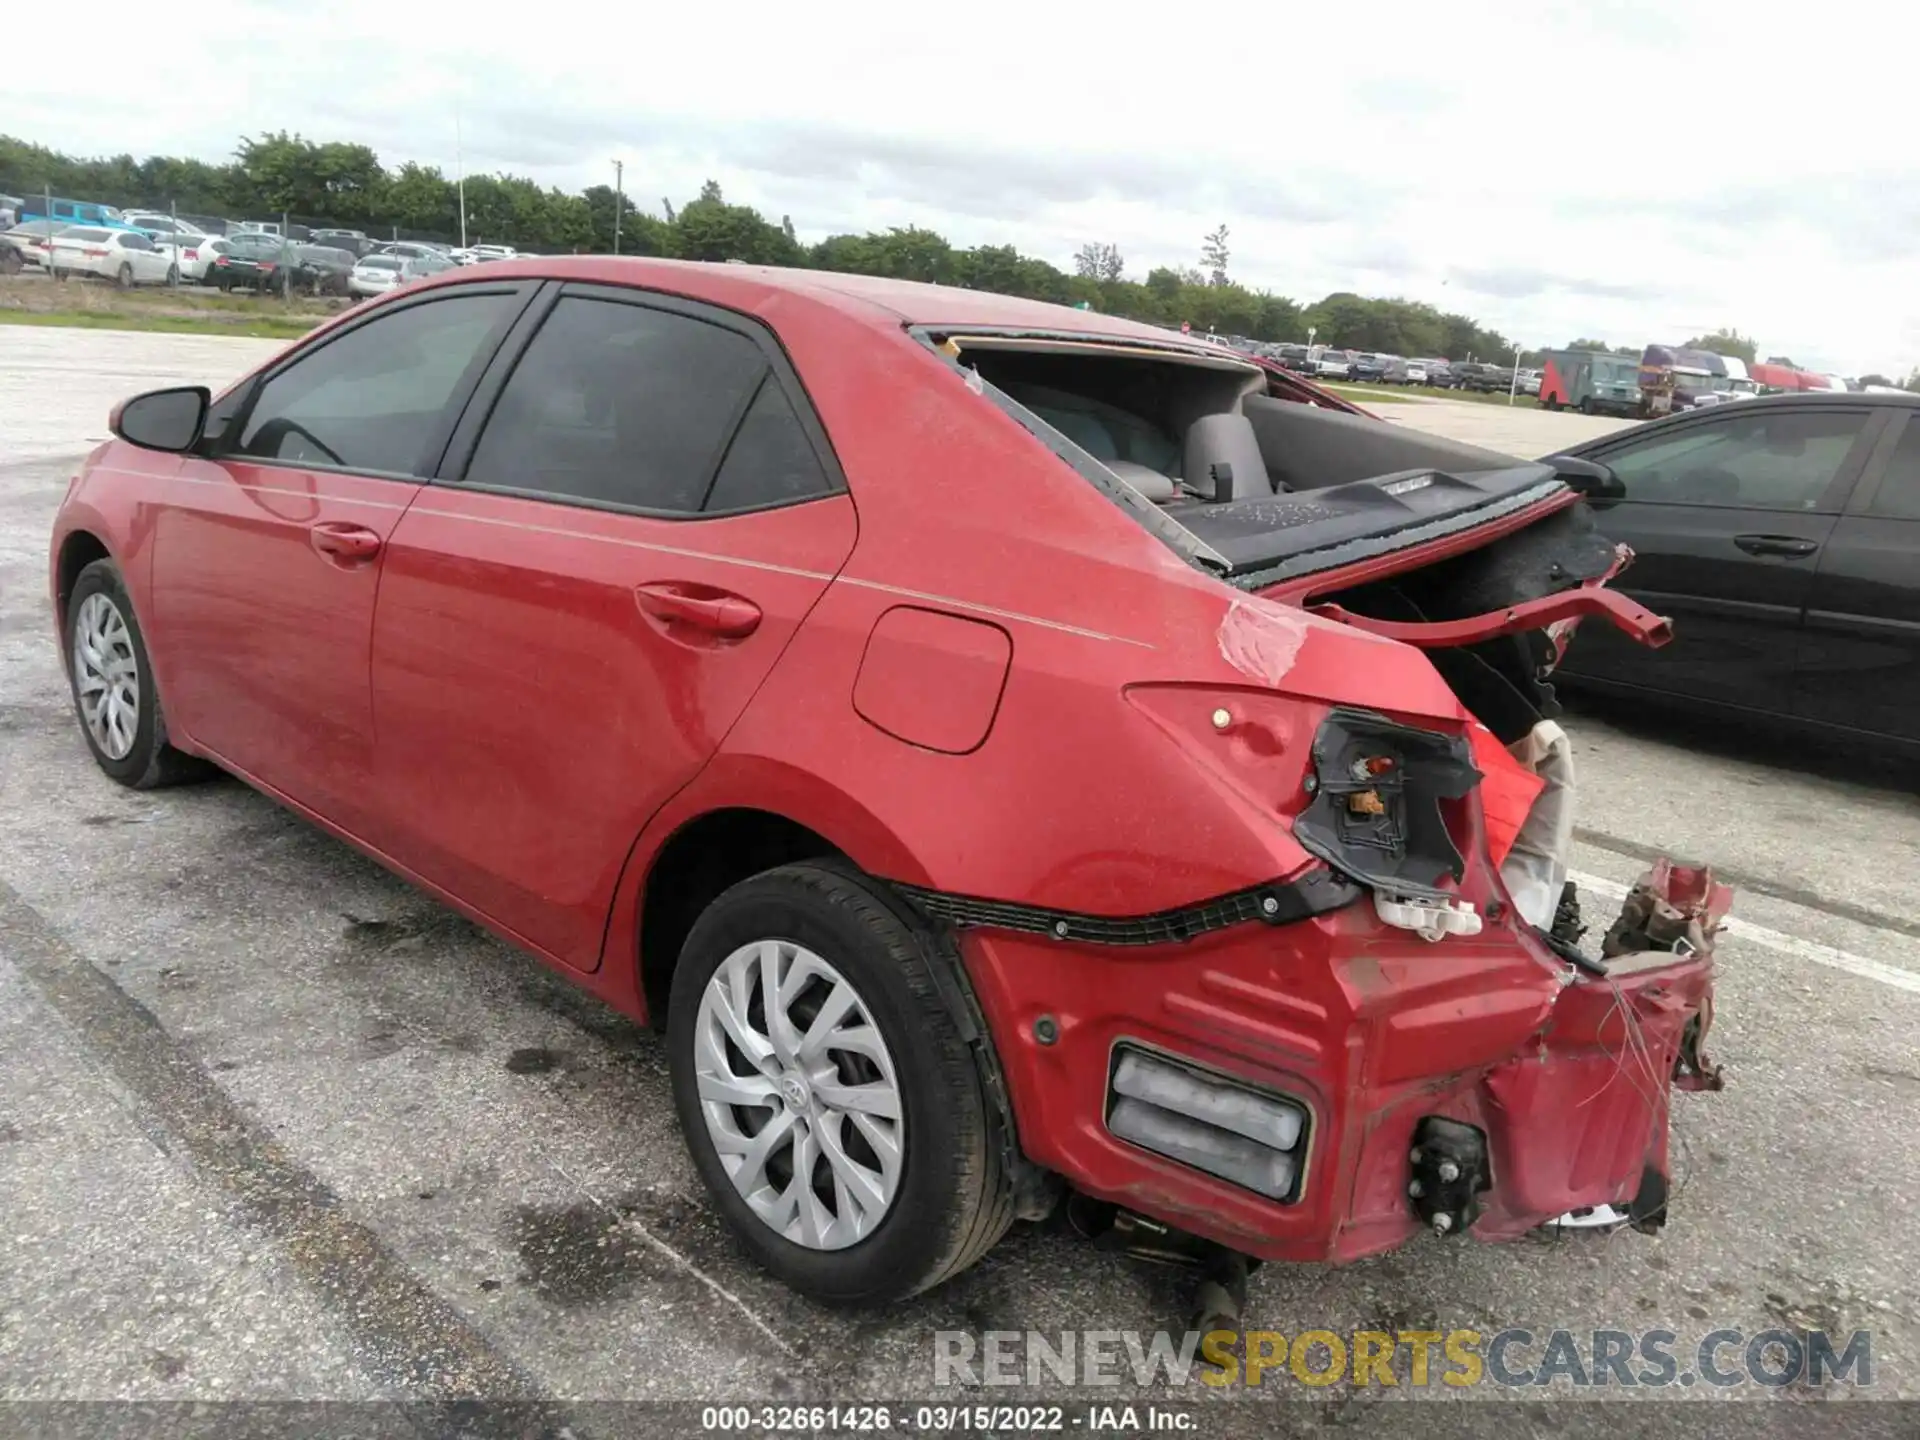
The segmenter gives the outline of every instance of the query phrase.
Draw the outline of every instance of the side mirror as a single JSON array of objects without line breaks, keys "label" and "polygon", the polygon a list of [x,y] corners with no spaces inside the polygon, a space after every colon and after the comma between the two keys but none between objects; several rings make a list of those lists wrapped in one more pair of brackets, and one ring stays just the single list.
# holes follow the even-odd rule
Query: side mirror
[{"label": "side mirror", "polygon": [[119,403],[110,415],[109,426],[113,434],[133,445],[162,452],[185,453],[198,443],[204,430],[211,401],[211,392],[202,385],[150,391]]},{"label": "side mirror", "polygon": [[1602,504],[1620,501],[1626,498],[1625,486],[1610,468],[1599,462],[1568,455],[1547,456],[1542,462],[1554,468],[1557,476],[1582,495],[1589,503]]}]

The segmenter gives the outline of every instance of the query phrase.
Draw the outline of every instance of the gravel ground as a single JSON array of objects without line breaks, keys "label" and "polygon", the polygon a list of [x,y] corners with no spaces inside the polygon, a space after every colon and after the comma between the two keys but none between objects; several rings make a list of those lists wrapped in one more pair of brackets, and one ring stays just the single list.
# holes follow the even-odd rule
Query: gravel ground
[{"label": "gravel ground", "polygon": [[[53,1400],[331,1402],[371,1408],[248,1412],[297,1432],[459,1429],[459,1399],[535,1402],[534,1418],[583,1434],[701,1429],[700,1411],[608,1407],[608,1402],[849,1401],[932,1396],[935,1331],[1176,1329],[1185,1321],[1185,1281],[1043,1228],[1020,1228],[985,1263],[935,1294],[875,1316],[829,1312],[795,1298],[748,1265],[706,1206],[674,1130],[661,1046],[565,983],[237,783],[134,795],[96,773],[69,715],[44,590],[45,536],[69,474],[120,394],[161,383],[233,378],[274,344],[104,332],[17,330],[0,337],[0,1392],[31,1430],[101,1413],[30,1407]],[[1205,1433],[1283,1433],[1335,1422],[1358,1433],[1675,1434],[1916,1433],[1920,1395],[1919,1159],[1910,1124],[1920,1098],[1920,810],[1910,793],[1857,783],[1841,758],[1785,754],[1615,715],[1574,720],[1584,792],[1577,866],[1598,911],[1658,848],[1711,859],[1740,887],[1737,928],[1723,940],[1717,1044],[1730,1088],[1677,1102],[1678,1192],[1664,1233],[1541,1237],[1502,1247],[1430,1241],[1343,1269],[1268,1267],[1254,1277],[1246,1324],[1292,1336],[1306,1329],[1673,1329],[1687,1348],[1713,1328],[1872,1330],[1873,1387],[1828,1389],[1676,1391],[1629,1416],[1567,1387],[1474,1390],[1466,1406],[1391,1404],[1402,1392],[1279,1388],[1277,1406],[1187,1386],[1059,1391],[1069,1429],[1105,1430],[1090,1403],[1192,1405]],[[1399,406],[1392,418],[1526,454],[1543,454],[1606,423],[1477,404]]]}]

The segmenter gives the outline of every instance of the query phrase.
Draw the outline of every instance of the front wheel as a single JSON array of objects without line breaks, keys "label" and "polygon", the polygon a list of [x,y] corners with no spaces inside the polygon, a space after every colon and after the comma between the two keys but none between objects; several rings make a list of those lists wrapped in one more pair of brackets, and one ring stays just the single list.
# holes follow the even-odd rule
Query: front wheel
[{"label": "front wheel", "polygon": [[116,564],[103,558],[83,568],[66,604],[66,658],[74,704],[86,742],[100,768],[112,779],[133,789],[149,789],[213,774],[212,766],[171,746],[143,636]]},{"label": "front wheel", "polygon": [[123,262],[115,274],[115,280],[118,287],[122,289],[131,289],[134,284],[134,274],[131,264]]},{"label": "front wheel", "polygon": [[722,894],[698,920],[679,957],[669,1005],[668,1044],[676,1106],[692,1159],[719,1207],[758,1260],[786,1285],[826,1303],[872,1305],[896,1300],[939,1284],[980,1258],[1004,1233],[1014,1213],[1003,1126],[985,1090],[983,1055],[964,1036],[943,995],[964,991],[957,958],[875,880],[825,864],[794,864],[745,880]]},{"label": "front wheel", "polygon": [[1583,396],[1579,402],[1578,407],[1579,413],[1586,416],[1591,416],[1593,411],[1591,398]]}]

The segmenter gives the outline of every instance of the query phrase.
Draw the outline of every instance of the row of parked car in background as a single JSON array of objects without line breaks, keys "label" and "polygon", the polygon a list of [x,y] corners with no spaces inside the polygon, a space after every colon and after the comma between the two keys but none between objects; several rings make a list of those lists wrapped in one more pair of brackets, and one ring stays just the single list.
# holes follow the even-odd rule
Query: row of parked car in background
[{"label": "row of parked car in background", "polygon": [[1472,360],[1454,361],[1440,357],[1413,357],[1324,346],[1259,342],[1234,335],[1214,338],[1236,350],[1270,359],[1291,371],[1316,379],[1376,384],[1417,386],[1487,393],[1517,392],[1537,396],[1542,384],[1542,371],[1524,367],[1516,373],[1515,369]]},{"label": "row of parked car in background", "polygon": [[357,230],[130,210],[68,200],[25,200],[0,194],[0,210],[20,217],[15,225],[0,231],[0,271],[44,270],[58,279],[89,276],[130,288],[142,285],[199,284],[230,292],[283,290],[309,294],[363,297],[383,294],[410,281],[461,266],[517,257],[513,247],[483,244],[460,248],[434,242],[377,239]]}]

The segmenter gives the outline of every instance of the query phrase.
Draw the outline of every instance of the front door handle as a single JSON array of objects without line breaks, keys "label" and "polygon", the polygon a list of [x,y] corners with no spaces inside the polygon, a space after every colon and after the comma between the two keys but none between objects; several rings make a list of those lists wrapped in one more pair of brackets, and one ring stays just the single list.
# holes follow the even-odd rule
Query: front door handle
[{"label": "front door handle", "polygon": [[763,616],[759,607],[743,597],[709,587],[673,582],[649,582],[635,587],[636,600],[642,611],[655,619],[682,624],[722,638],[735,639],[747,637],[756,630]]},{"label": "front door handle", "polygon": [[324,558],[350,564],[365,562],[375,557],[382,547],[382,537],[366,527],[342,522],[322,522],[308,528],[311,547]]},{"label": "front door handle", "polygon": [[1804,557],[1814,554],[1819,548],[1818,542],[1793,537],[1758,534],[1734,536],[1735,546],[1750,555],[1771,555],[1787,557]]}]

